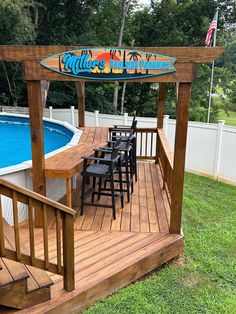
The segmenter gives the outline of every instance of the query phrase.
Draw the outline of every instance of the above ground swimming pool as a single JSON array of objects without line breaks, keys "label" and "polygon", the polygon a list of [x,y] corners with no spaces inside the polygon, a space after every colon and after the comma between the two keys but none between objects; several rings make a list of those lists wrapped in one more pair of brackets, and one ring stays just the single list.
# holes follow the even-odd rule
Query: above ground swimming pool
[{"label": "above ground swimming pool", "polygon": [[[31,148],[30,131],[29,118],[22,117],[18,116],[4,115],[0,115],[0,168],[3,168],[22,163],[26,161],[31,160]],[[63,147],[73,140],[74,132],[66,127],[57,123],[53,123],[48,121],[44,121],[44,146],[45,154],[49,153]]]}]

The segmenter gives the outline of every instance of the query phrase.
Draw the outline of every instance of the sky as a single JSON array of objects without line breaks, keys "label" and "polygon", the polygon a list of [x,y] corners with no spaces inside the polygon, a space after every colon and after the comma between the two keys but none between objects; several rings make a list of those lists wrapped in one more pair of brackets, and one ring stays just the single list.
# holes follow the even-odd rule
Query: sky
[{"label": "sky", "polygon": [[145,5],[150,4],[150,0],[138,0],[139,3]]}]

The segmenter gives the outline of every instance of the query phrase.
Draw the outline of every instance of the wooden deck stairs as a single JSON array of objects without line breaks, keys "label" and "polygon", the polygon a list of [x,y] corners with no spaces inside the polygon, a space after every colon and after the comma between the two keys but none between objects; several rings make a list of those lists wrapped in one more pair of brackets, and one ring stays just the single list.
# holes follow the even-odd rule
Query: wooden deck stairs
[{"label": "wooden deck stairs", "polygon": [[[18,309],[24,309],[51,299],[51,293],[50,288],[53,283],[51,279],[45,271],[40,269],[17,262],[4,258],[0,258],[0,305],[2,305]],[[5,240],[9,247],[13,248],[14,244],[14,230],[4,220],[4,230]],[[26,249],[22,243],[22,250]]]}]

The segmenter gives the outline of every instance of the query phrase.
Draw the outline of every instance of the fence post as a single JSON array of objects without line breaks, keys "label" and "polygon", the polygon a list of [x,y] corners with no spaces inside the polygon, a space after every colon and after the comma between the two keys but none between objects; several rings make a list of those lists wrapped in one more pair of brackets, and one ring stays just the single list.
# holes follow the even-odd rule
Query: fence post
[{"label": "fence post", "polygon": [[52,111],[53,107],[51,106],[49,106],[49,118],[52,119],[53,118],[52,113]]},{"label": "fence post", "polygon": [[216,147],[215,156],[214,173],[214,178],[217,179],[218,177],[220,165],[221,158],[222,142],[222,137],[223,129],[225,124],[225,120],[218,120],[218,127],[217,134]]},{"label": "fence post", "polygon": [[164,115],[163,124],[163,125],[164,132],[166,136],[167,138],[168,127],[169,115]]},{"label": "fence post", "polygon": [[98,127],[99,123],[98,119],[99,111],[97,110],[94,111],[95,115],[95,126]]},{"label": "fence post", "polygon": [[129,123],[127,123],[128,121],[128,113],[124,113],[124,117],[123,121],[125,126]]},{"label": "fence post", "polygon": [[75,122],[74,113],[74,108],[76,107],[72,106],[70,107],[71,109],[71,123],[73,127],[75,126]]}]

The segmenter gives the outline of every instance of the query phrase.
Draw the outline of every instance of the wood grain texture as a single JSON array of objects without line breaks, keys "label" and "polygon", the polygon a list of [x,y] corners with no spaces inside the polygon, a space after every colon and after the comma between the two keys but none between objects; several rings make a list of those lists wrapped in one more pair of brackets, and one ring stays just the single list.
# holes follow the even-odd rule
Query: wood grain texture
[{"label": "wood grain texture", "polygon": [[[134,182],[134,191],[131,195],[130,203],[128,203],[125,196],[124,208],[122,209],[119,203],[117,203],[117,216],[116,220],[112,220],[112,213],[110,208],[104,208],[85,206],[84,215],[82,216],[78,215],[75,220],[75,230],[98,231],[98,230],[111,231],[147,232],[169,232],[169,229],[165,207],[168,206],[162,196],[162,194],[166,192],[162,189],[163,183],[163,179],[157,175],[159,169],[159,165],[152,162],[146,162],[138,162],[138,182]],[[78,187],[73,196],[73,205],[79,212],[80,208],[80,192]],[[100,202],[104,204],[108,201],[108,197],[101,197]]]},{"label": "wood grain texture", "polygon": [[[52,300],[31,307],[23,312],[26,313],[39,314],[44,313],[68,313],[78,311],[104,296],[126,285],[180,254],[183,247],[183,236],[179,234],[175,235],[169,234],[169,205],[162,188],[163,184],[159,165],[152,162],[138,162],[138,182],[134,182],[134,192],[131,196],[131,203],[125,202],[125,209],[117,208],[117,222],[112,219],[111,209],[106,208],[86,207],[84,216],[78,215],[74,223],[74,234],[69,235],[65,229],[72,231],[72,221],[64,228],[63,242],[65,235],[73,237],[74,248],[70,248],[71,254],[64,262],[65,267],[75,261],[75,291],[67,292],[62,288],[72,286],[71,277],[68,278],[69,282],[65,285],[61,276],[51,274],[51,278],[54,282],[51,294]],[[48,234],[49,270],[51,265],[57,262],[57,254],[60,249],[57,242],[57,223],[53,224],[48,221],[49,225]],[[44,255],[44,246],[42,240],[44,232],[42,228],[36,228],[34,238],[36,265],[41,266],[37,263]],[[20,228],[21,235],[20,240],[27,244],[26,250],[30,249],[28,224],[23,224]],[[101,136],[94,129],[86,134],[84,138],[92,140]],[[73,201],[78,208],[79,193],[75,193]],[[101,198],[102,202],[106,201],[107,196],[103,196],[105,200]],[[55,266],[54,273],[59,270]],[[59,217],[54,221],[61,221]]]},{"label": "wood grain texture", "polygon": [[78,115],[79,127],[85,127],[85,82],[75,82],[76,88],[77,97],[78,109]]},{"label": "wood grain texture", "polygon": [[[100,232],[93,233],[97,236],[86,243],[80,243],[81,232],[75,230],[75,240],[78,239],[79,246],[75,248],[76,264],[75,268],[76,276],[75,291],[67,293],[63,290],[62,281],[59,277],[51,276],[55,283],[52,288],[51,300],[32,307],[23,312],[37,314],[46,313],[72,313],[83,309],[90,304],[101,298],[130,283],[169,260],[177,256],[181,253],[183,246],[183,240],[182,235],[154,234],[123,232],[111,232],[107,234]],[[92,234],[87,231],[82,231],[85,235],[84,240]]]},{"label": "wood grain texture", "polygon": [[[44,173],[45,162],[44,159],[44,146],[43,123],[43,108],[42,104],[41,81],[31,81],[27,83],[28,99],[29,106],[30,126],[31,137],[32,157],[33,187],[34,191],[42,195],[46,195],[46,183]],[[36,226],[42,226],[42,211],[36,209],[35,214],[35,220]]]},{"label": "wood grain texture", "polygon": [[172,178],[171,199],[171,206],[170,229],[170,233],[180,233],[181,229],[182,206],[183,194],[184,174],[185,164],[186,142],[187,138],[188,118],[188,111],[190,103],[191,88],[191,84],[184,83],[179,84],[179,92],[177,108],[176,125],[175,146],[174,151],[173,174]]},{"label": "wood grain texture", "polygon": [[157,128],[163,128],[163,124],[164,110],[164,101],[167,91],[167,84],[165,83],[160,83],[159,86],[159,94],[157,104]]},{"label": "wood grain texture", "polygon": [[[145,51],[159,54],[163,54],[169,56],[177,58],[178,63],[179,62],[210,63],[214,60],[224,52],[224,48],[216,47],[217,48],[194,47],[134,47],[135,50]],[[1,45],[0,48],[0,59],[7,61],[25,61],[30,60],[41,61],[42,59],[54,54],[71,50],[75,50],[85,48],[89,48],[84,46],[16,46]],[[92,46],[91,46],[91,48],[97,48]],[[127,49],[131,49],[128,46]]]}]

